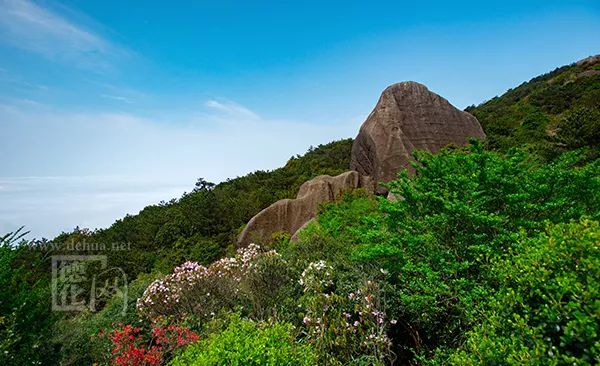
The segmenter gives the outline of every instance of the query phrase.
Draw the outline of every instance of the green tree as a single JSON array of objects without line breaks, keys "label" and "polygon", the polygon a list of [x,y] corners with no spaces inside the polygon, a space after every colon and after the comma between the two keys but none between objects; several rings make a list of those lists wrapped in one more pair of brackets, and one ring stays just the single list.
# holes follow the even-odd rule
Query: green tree
[{"label": "green tree", "polygon": [[598,318],[600,291],[597,281],[600,276],[600,224],[596,221],[583,221],[549,227],[547,232],[537,237],[520,241],[513,249],[514,254],[492,266],[492,272],[499,282],[500,291],[482,306],[482,322],[469,332],[465,345],[456,351],[451,358],[451,363],[458,365],[597,365],[600,361],[600,325]]},{"label": "green tree", "polygon": [[598,146],[600,143],[600,110],[582,107],[568,112],[558,126],[556,133],[556,137],[559,142],[570,148],[578,148],[586,146]]}]

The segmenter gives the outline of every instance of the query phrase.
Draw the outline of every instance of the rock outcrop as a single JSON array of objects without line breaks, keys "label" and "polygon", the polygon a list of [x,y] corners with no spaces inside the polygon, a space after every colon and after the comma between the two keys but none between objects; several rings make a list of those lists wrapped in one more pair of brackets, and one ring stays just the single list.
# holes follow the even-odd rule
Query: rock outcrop
[{"label": "rock outcrop", "polygon": [[[401,82],[385,89],[374,109],[363,124],[352,148],[351,168],[362,175],[371,176],[374,182],[389,181],[395,179],[400,170],[407,168],[412,172],[411,164],[413,150],[423,150],[436,152],[448,144],[463,145],[471,138],[484,139],[485,135],[476,118],[470,114],[454,107],[445,99],[427,89],[424,85],[414,82]],[[377,193],[386,194],[385,189],[379,187]]]},{"label": "rock outcrop", "polygon": [[237,245],[241,247],[253,242],[269,241],[274,233],[282,231],[293,235],[310,220],[315,217],[321,204],[332,201],[342,192],[357,188],[363,188],[373,192],[374,186],[369,177],[362,176],[355,171],[349,171],[334,177],[325,175],[316,177],[302,184],[295,199],[285,199],[278,201],[261,211],[250,220],[238,238]]},{"label": "rock outcrop", "polygon": [[[481,139],[485,138],[482,128],[475,117],[454,107],[445,99],[430,91],[424,86],[415,82],[403,82],[388,87],[382,94],[376,106],[362,126],[352,148],[351,170],[335,177],[327,176],[320,176],[306,182],[300,187],[297,198],[280,200],[260,212],[250,220],[238,239],[237,246],[245,246],[252,242],[260,242],[269,241],[276,232],[285,232],[297,238],[299,230],[305,227],[316,215],[321,204],[335,199],[342,191],[358,188],[364,188],[370,192],[376,192],[376,182],[393,180],[402,169],[412,170],[410,163],[413,151],[417,149],[436,152],[448,144],[463,145],[472,137]],[[387,194],[383,187],[378,187],[376,193]]]},{"label": "rock outcrop", "polygon": [[581,66],[587,64],[595,64],[599,62],[600,62],[600,54],[596,55],[590,56],[589,57],[582,59],[576,62],[576,65]]}]

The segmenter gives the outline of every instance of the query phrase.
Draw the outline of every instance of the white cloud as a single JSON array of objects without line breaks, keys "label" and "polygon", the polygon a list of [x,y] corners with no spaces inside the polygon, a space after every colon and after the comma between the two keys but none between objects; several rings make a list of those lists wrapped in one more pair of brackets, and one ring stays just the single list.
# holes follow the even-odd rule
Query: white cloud
[{"label": "white cloud", "polygon": [[78,66],[98,68],[103,69],[109,67],[106,58],[123,53],[123,51],[99,35],[94,33],[56,13],[40,6],[28,0],[0,0],[0,39],[4,42],[16,47],[39,54],[52,59],[70,62],[75,62]]},{"label": "white cloud", "polygon": [[251,110],[237,103],[230,101],[224,101],[220,102],[216,100],[212,99],[205,102],[205,106],[209,108],[228,115],[233,116],[248,118],[255,120],[261,120],[260,116]]}]

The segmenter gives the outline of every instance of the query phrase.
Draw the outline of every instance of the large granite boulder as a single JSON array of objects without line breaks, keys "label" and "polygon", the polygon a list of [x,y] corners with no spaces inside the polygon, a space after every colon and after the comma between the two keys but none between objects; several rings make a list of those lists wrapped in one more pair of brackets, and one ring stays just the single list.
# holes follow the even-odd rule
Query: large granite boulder
[{"label": "large granite boulder", "polygon": [[[392,85],[384,90],[376,106],[361,127],[352,147],[351,168],[363,175],[371,176],[375,183],[394,180],[402,169],[413,170],[410,163],[414,149],[425,150],[435,153],[448,144],[462,145],[467,144],[470,138],[485,139],[485,134],[475,117],[454,107],[445,99],[427,89],[424,85],[414,82],[403,82]],[[378,187],[378,193],[385,194],[385,189]]]},{"label": "large granite boulder", "polygon": [[[300,188],[296,198],[280,200],[265,209],[252,218],[238,238],[237,246],[245,246],[252,242],[260,242],[269,241],[275,232],[286,232],[296,239],[298,231],[317,215],[320,204],[332,201],[343,191],[358,188],[364,188],[369,192],[375,192],[377,182],[393,180],[402,169],[412,170],[410,163],[413,151],[417,149],[436,152],[448,144],[463,145],[472,137],[481,139],[485,138],[483,131],[475,117],[454,107],[445,99],[430,91],[424,86],[415,82],[403,82],[388,87],[382,94],[376,106],[361,127],[352,149],[351,170],[335,177],[327,176],[320,176],[304,183]],[[376,191],[381,194],[388,193],[380,186]]]},{"label": "large granite boulder", "polygon": [[358,188],[364,188],[371,192],[375,189],[369,177],[362,176],[355,171],[349,171],[334,177],[326,175],[316,177],[302,184],[295,199],[285,199],[278,201],[261,211],[250,220],[238,238],[237,245],[241,247],[253,242],[260,242],[269,241],[274,233],[282,231],[293,235],[317,214],[321,204],[332,201],[343,192]]}]

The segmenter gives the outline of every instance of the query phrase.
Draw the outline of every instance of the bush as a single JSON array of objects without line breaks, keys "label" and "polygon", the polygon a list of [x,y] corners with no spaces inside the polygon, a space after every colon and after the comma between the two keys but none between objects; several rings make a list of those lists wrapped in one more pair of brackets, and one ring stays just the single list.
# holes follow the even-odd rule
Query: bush
[{"label": "bush", "polygon": [[107,336],[112,345],[112,348],[107,356],[109,364],[117,366],[139,366],[162,365],[171,358],[176,349],[199,340],[199,336],[194,332],[187,328],[175,325],[161,326],[155,325],[148,331],[128,324],[112,330]]},{"label": "bush", "polygon": [[[511,254],[516,243],[523,238],[536,236],[544,230],[547,223],[561,223],[587,215],[597,219],[600,215],[600,169],[598,161],[582,166],[578,154],[570,152],[552,164],[540,165],[526,153],[516,151],[506,157],[490,152],[484,152],[479,145],[473,145],[470,151],[442,151],[439,155],[417,154],[416,175],[410,178],[405,174],[388,186],[399,199],[395,202],[381,200],[381,215],[373,214],[344,229],[358,245],[352,257],[361,262],[381,266],[390,272],[389,285],[395,289],[393,312],[387,315],[397,319],[403,330],[392,334],[396,352],[401,360],[412,359],[414,353],[421,355],[423,359],[437,358],[445,359],[443,350],[458,347],[464,339],[465,335],[479,319],[478,307],[494,294],[498,285],[490,266]],[[382,224],[372,227],[362,224],[371,220]]]},{"label": "bush", "polygon": [[586,146],[597,146],[600,142],[600,111],[588,108],[579,108],[567,113],[558,127],[556,134],[557,140],[569,148],[578,148]]},{"label": "bush", "polygon": [[65,366],[74,365],[91,364],[102,359],[111,346],[106,337],[98,337],[98,333],[109,331],[115,323],[132,324],[142,325],[135,311],[136,300],[140,297],[150,282],[156,278],[155,273],[140,276],[128,286],[126,311],[123,313],[123,300],[122,293],[117,293],[100,312],[94,313],[88,311],[81,313],[74,317],[62,319],[56,323],[53,329],[54,336],[53,341],[60,346],[60,364]]},{"label": "bush", "polygon": [[265,253],[256,257],[245,273],[243,278],[240,282],[240,288],[239,292],[243,304],[247,304],[247,313],[251,318],[263,320],[276,317],[285,308],[287,300],[294,297],[292,286],[292,274],[289,268],[289,263],[274,251],[269,254]]},{"label": "bush", "polygon": [[265,323],[242,319],[239,315],[235,315],[230,318],[230,322],[225,330],[212,335],[208,338],[188,347],[182,354],[173,360],[172,365],[177,366],[243,365],[272,366],[288,365],[292,366],[301,365],[316,365],[316,356],[310,346],[295,340],[295,332],[292,325],[285,323],[276,323],[272,325]]},{"label": "bush", "polygon": [[521,241],[514,249],[515,255],[498,262],[494,267],[493,273],[498,278],[501,290],[484,306],[483,321],[469,333],[464,348],[453,354],[451,362],[457,365],[524,365],[592,365],[600,363],[600,326],[598,319],[600,288],[597,281],[600,276],[600,226],[598,222],[584,220],[579,223],[561,224],[549,228],[547,233],[535,238]]},{"label": "bush", "polygon": [[51,302],[49,260],[47,253],[31,246],[21,239],[25,234],[20,228],[16,232],[0,236],[0,364],[9,365],[19,365],[56,364],[58,356],[57,351],[51,341],[52,337],[52,325],[58,318],[57,314],[51,311]]},{"label": "bush", "polygon": [[221,313],[228,313],[240,306],[245,307],[250,314],[261,317],[270,313],[277,304],[272,300],[277,300],[280,288],[289,282],[285,265],[276,251],[262,252],[259,246],[251,244],[238,250],[235,257],[223,258],[206,267],[194,262],[187,262],[175,269],[173,273],[151,283],[137,303],[137,308],[141,314],[152,320],[161,317],[169,317],[181,319],[191,316],[201,323],[214,318]]},{"label": "bush", "polygon": [[379,285],[374,281],[368,280],[355,291],[347,294],[339,290],[334,292],[334,269],[323,260],[309,264],[302,274],[299,282],[303,287],[304,294],[299,302],[304,306],[305,314],[303,319],[304,329],[307,340],[316,349],[323,364],[345,364],[364,355],[369,355],[373,364],[382,364],[393,359],[390,340],[386,333],[390,324],[394,325],[396,320],[387,320],[380,297]]}]

